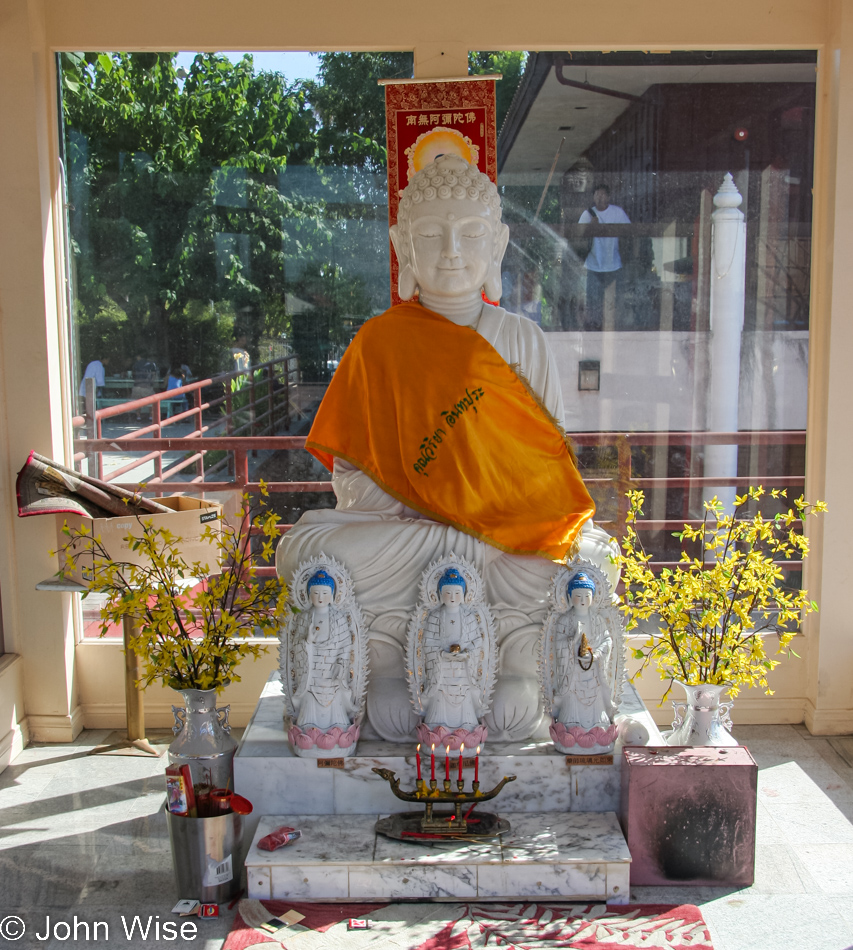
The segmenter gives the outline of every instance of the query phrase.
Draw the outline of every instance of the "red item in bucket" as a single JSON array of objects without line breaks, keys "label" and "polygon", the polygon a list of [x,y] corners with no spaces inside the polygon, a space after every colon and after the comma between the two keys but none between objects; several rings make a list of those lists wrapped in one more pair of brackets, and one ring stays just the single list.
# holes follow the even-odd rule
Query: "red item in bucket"
[{"label": "red item in bucket", "polygon": [[211,786],[206,783],[199,783],[194,786],[194,792],[196,801],[197,817],[202,818],[211,817],[211,809],[210,798]]},{"label": "red item in bucket", "polygon": [[232,809],[231,804],[232,792],[226,789],[220,788],[213,788],[210,793],[210,812],[211,816],[221,815],[230,813]]},{"label": "red item in bucket", "polygon": [[235,813],[242,815],[249,815],[253,810],[253,805],[248,799],[236,793],[232,793],[230,801],[231,810]]},{"label": "red item in bucket", "polygon": [[178,816],[197,817],[196,802],[189,766],[185,764],[181,766],[171,765],[165,769],[167,793],[167,800],[169,811]]},{"label": "red item in bucket", "polygon": [[262,850],[269,851],[273,851],[280,847],[284,846],[302,837],[302,832],[289,826],[282,826],[259,840],[257,847]]}]

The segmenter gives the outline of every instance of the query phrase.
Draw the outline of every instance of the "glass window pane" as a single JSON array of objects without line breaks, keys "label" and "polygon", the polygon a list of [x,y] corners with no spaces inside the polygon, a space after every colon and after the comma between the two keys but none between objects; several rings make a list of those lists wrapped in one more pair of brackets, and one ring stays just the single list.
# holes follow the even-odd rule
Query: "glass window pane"
[{"label": "glass window pane", "polygon": [[[364,321],[390,306],[384,94],[376,79],[411,76],[412,53],[304,54],[66,52],[58,56],[73,306],[71,318],[77,463],[90,473],[128,486],[144,482],[153,492],[220,490],[224,502],[261,479],[279,484],[272,501],[285,526],[308,508],[334,506],[328,472],[307,452],[271,442],[240,449],[240,439],[303,436],[345,348]],[[151,439],[220,439],[215,448],[166,450]],[[92,633],[96,606],[86,616],[86,630]],[[283,490],[288,482],[299,482],[300,491]],[[116,451],[115,438],[129,439]]]},{"label": "glass window pane", "polygon": [[[660,558],[677,560],[681,544],[671,535],[684,521],[703,517],[703,500],[716,494],[728,502],[745,484],[783,485],[799,495],[803,486],[806,416],[816,55],[812,52],[701,52],[666,53],[531,53],[498,139],[499,184],[512,237],[503,270],[503,305],[538,322],[547,333],[561,372],[567,428],[576,437],[582,466],[598,505],[597,520],[618,536],[624,531],[624,491],[633,485],[646,491],[644,541]],[[740,208],[744,223],[732,242],[718,213],[716,246],[712,238],[716,202]],[[742,260],[741,301],[727,291]]]},{"label": "glass window pane", "polygon": [[[625,489],[641,486],[647,497],[643,538],[660,559],[677,559],[680,544],[671,536],[684,520],[701,518],[703,500],[754,483],[802,488],[805,451],[816,54],[812,52],[537,53],[471,52],[470,70],[505,74],[497,86],[499,186],[511,238],[504,264],[502,305],[542,325],[560,368],[567,429],[575,438],[582,469],[598,505],[597,520],[617,536],[624,530]],[[334,505],[326,471],[307,453],[278,444],[239,449],[241,438],[304,436],[335,367],[359,326],[389,305],[384,101],[376,78],[411,76],[411,53],[246,54],[60,54],[64,158],[68,194],[78,462],[92,473],[159,491],[239,488],[263,478],[278,485],[273,504],[286,525],[307,509]],[[211,450],[110,449],[109,439],[127,437],[228,438]],[[725,206],[744,215],[733,240],[723,239]],[[741,302],[731,303],[732,276],[742,264]],[[86,442],[97,437],[107,452],[93,452]]]},{"label": "glass window pane", "polygon": [[[376,78],[411,74],[412,54],[259,54],[255,65],[252,54],[87,53],[60,55],[74,294],[75,390],[82,391],[86,367],[98,360],[104,365],[104,382],[96,378],[100,409],[155,394],[172,385],[258,367],[291,356],[299,366],[296,390],[286,408],[290,416],[303,416],[359,325],[388,306],[387,190],[384,159],[384,104]],[[211,415],[202,424],[246,436],[270,427],[235,410],[229,425]],[[113,417],[112,428],[151,421],[151,404]],[[185,395],[160,404],[163,419],[188,410],[193,399]],[[294,78],[283,71],[293,64],[308,78]],[[181,427],[198,428],[198,420],[186,418]]]}]

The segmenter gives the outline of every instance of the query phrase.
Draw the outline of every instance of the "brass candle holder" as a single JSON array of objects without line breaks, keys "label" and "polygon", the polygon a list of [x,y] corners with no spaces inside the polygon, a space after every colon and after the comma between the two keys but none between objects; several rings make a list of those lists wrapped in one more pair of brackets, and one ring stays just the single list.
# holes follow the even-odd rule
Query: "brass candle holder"
[{"label": "brass candle holder", "polygon": [[[452,782],[448,779],[443,779],[443,789],[439,789],[437,780],[431,779],[428,783],[422,779],[417,780],[415,790],[408,792],[400,789],[400,781],[391,770],[375,767],[371,770],[389,782],[392,793],[399,799],[408,802],[424,803],[424,815],[420,822],[420,828],[423,833],[455,835],[468,833],[466,818],[473,806],[495,798],[508,782],[517,780],[515,775],[505,777],[489,792],[481,792],[479,780],[472,782],[472,790],[466,793],[464,780],[456,780],[456,791],[452,790]],[[434,814],[433,809],[436,804],[446,804],[454,806],[454,814]],[[466,805],[470,806],[463,814]]]}]

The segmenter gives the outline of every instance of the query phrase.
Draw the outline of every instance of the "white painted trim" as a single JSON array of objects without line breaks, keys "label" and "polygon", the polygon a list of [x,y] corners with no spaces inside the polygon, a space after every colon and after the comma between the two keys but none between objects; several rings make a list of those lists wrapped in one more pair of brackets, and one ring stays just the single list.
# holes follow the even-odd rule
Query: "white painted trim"
[{"label": "white painted trim", "polygon": [[24,664],[22,657],[17,654],[10,653],[0,656],[0,721],[10,729],[0,739],[0,773],[6,768],[23,749],[29,740],[23,705],[23,687],[22,683]]},{"label": "white painted trim", "polygon": [[504,77],[502,73],[492,73],[490,74],[464,75],[440,77],[435,79],[425,78],[402,78],[380,79],[376,81],[379,86],[411,84],[416,83],[468,82],[473,81],[501,80]]},{"label": "white painted trim", "polygon": [[[89,729],[126,729],[126,704],[110,703],[108,704],[83,704],[78,708],[81,712],[83,727]],[[162,730],[171,728],[174,724],[174,717],[170,705],[159,703],[155,704],[145,701],[144,718],[146,729]],[[256,709],[256,702],[247,702],[229,703],[227,693],[219,701],[222,705],[230,705],[229,722],[233,727],[245,727]]]},{"label": "white painted trim", "polygon": [[0,741],[0,773],[13,762],[17,755],[23,750],[30,740],[25,719],[21,722],[14,725]]},{"label": "white painted trim", "polygon": [[6,653],[1,655],[0,656],[0,677],[4,676],[13,666],[22,664],[22,659],[19,654],[11,653]]},{"label": "white painted trim", "polygon": [[797,724],[803,722],[805,697],[786,697],[764,696],[762,697],[736,698],[731,713],[731,718],[735,724]]},{"label": "white painted trim", "polygon": [[77,705],[70,715],[31,715],[26,717],[24,728],[28,730],[28,734],[31,741],[51,742],[71,742],[77,737],[84,727],[82,707]]},{"label": "white painted trim", "polygon": [[807,728],[812,735],[829,736],[846,735],[853,734],[853,712],[850,708],[838,709],[816,709],[811,699],[807,699],[805,705],[805,716],[804,720]]},{"label": "white painted trim", "polygon": [[[798,724],[804,721],[805,698],[797,697],[779,697],[766,696],[753,698],[736,698],[731,713],[731,718],[736,725]],[[673,719],[673,711],[669,700],[661,707],[647,701],[647,707],[658,726],[669,728]]]}]

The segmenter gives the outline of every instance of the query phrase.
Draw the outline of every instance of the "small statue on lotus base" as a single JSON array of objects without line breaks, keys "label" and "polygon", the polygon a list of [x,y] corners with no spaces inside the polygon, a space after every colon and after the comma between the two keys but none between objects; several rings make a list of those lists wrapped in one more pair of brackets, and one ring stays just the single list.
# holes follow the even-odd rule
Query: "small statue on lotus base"
[{"label": "small statue on lotus base", "polygon": [[552,585],[553,604],[542,631],[540,669],[546,705],[552,716],[550,733],[556,749],[564,754],[606,754],[612,752],[618,729],[614,721],[622,691],[624,678],[624,629],[620,613],[612,600],[610,585],[603,571],[589,562],[577,559],[567,567],[562,567],[554,577]]},{"label": "small statue on lotus base", "polygon": [[309,758],[352,756],[355,751],[363,715],[368,674],[367,663],[367,636],[349,574],[341,564],[322,554],[302,564],[294,574],[291,586],[291,601],[295,610],[288,619],[282,633],[280,653],[280,670],[289,725],[288,737],[296,755]]},{"label": "small statue on lotus base", "polygon": [[423,748],[437,747],[458,751],[463,746],[472,751],[486,742],[487,730],[482,718],[489,711],[497,664],[497,652],[493,619],[482,593],[482,580],[473,565],[452,554],[433,563],[423,574],[420,601],[409,626],[407,647],[409,687],[414,709],[423,718],[416,731]]}]

